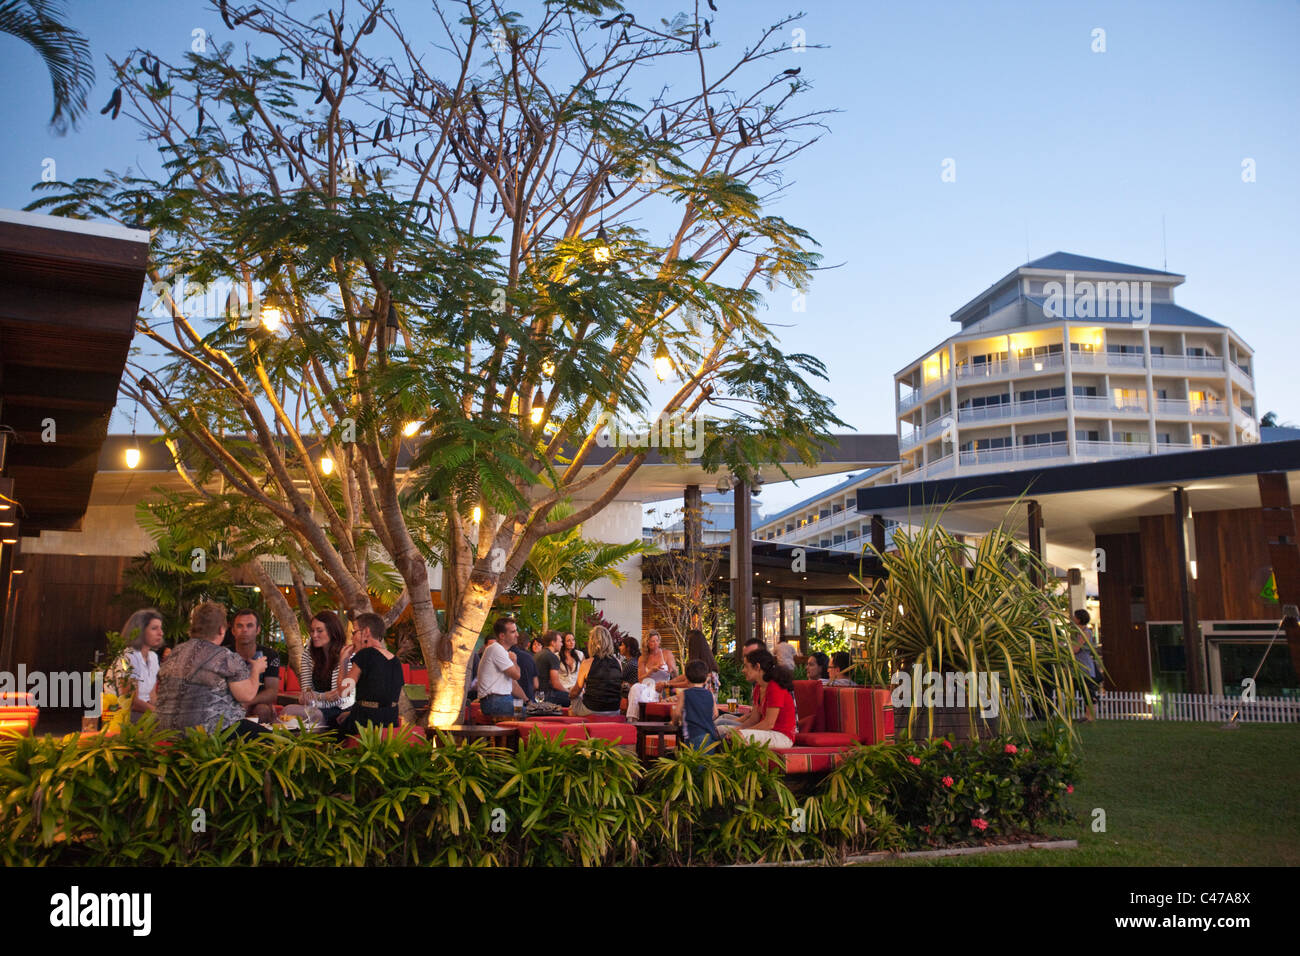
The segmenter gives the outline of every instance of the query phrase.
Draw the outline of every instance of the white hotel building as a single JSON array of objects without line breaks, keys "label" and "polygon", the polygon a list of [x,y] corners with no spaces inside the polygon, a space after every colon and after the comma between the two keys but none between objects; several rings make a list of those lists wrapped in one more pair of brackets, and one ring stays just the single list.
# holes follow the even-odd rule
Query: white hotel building
[{"label": "white hotel building", "polygon": [[755,526],[756,539],[857,551],[871,538],[870,517],[856,513],[855,490],[872,485],[1179,451],[1258,441],[1251,349],[1233,330],[1175,304],[1174,290],[1185,277],[1163,271],[1058,252],[1015,269],[950,316],[961,329],[895,374],[896,418],[901,464],[856,476]]}]

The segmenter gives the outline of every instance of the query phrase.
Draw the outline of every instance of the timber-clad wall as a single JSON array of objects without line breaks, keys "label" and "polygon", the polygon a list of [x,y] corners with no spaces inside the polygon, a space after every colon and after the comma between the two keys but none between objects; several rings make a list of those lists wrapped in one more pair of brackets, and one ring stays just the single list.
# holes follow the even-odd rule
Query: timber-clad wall
[{"label": "timber-clad wall", "polygon": [[[1181,610],[1173,515],[1142,516],[1139,533],[1097,535],[1096,546],[1105,552],[1106,570],[1098,574],[1103,658],[1109,677],[1106,686],[1123,691],[1149,691],[1149,652],[1145,624],[1133,621],[1133,588],[1144,590],[1146,621],[1180,622]],[[1261,509],[1243,509],[1194,512],[1197,569],[1196,594],[1197,618],[1202,621],[1276,621],[1281,609],[1259,597],[1267,579],[1270,560]],[[1292,508],[1300,524],[1300,505]]]},{"label": "timber-clad wall", "polygon": [[21,576],[14,602],[12,649],[6,648],[6,666],[25,664],[28,670],[57,671],[88,670],[96,653],[106,647],[105,631],[119,630],[133,609],[113,605],[113,599],[122,591],[124,570],[130,565],[131,557],[28,554],[23,558],[24,572]]}]

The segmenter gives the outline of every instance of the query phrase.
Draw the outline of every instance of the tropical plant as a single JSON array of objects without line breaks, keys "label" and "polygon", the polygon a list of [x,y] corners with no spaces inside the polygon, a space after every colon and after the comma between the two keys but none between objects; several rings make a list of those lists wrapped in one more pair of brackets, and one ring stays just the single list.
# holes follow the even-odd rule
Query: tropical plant
[{"label": "tropical plant", "polygon": [[620,567],[626,560],[634,556],[653,552],[655,548],[638,540],[624,544],[614,544],[582,538],[583,550],[565,574],[564,578],[572,601],[571,606],[570,630],[576,633],[579,619],[579,609],[584,600],[583,591],[600,581],[607,581],[620,586],[626,583],[627,577]]},{"label": "tropical plant", "polygon": [[[989,687],[1000,687],[999,713],[1005,728],[1025,730],[1025,703],[1042,715],[1069,722],[1076,691],[1087,692],[1081,669],[1073,654],[1074,625],[1065,606],[1049,597],[1035,579],[1048,580],[1047,568],[1014,534],[1006,518],[975,544],[962,542],[941,526],[941,513],[908,530],[896,529],[891,551],[878,554],[888,578],[869,587],[855,576],[863,594],[857,618],[861,630],[866,682],[881,685],[913,675],[984,674]],[[912,707],[908,701],[908,732],[914,733],[920,710],[925,709],[927,735],[934,733],[934,707]],[[973,729],[981,705],[973,692],[964,701]]]},{"label": "tropical plant", "polygon": [[50,127],[57,133],[64,133],[86,112],[86,100],[94,82],[94,71],[89,44],[85,37],[62,22],[63,4],[54,0],[0,0],[0,32],[11,35],[28,44],[38,53],[49,72],[54,98]]},{"label": "tropical plant", "polygon": [[811,619],[806,626],[804,632],[805,640],[810,651],[829,654],[839,651],[849,651],[849,639],[847,633],[841,628],[837,628],[828,622],[817,628]]}]

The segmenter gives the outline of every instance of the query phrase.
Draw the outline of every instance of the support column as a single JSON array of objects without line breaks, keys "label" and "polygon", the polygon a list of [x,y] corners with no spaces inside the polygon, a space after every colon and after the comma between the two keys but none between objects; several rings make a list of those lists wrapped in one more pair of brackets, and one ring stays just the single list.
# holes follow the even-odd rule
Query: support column
[{"label": "support column", "polygon": [[[702,522],[703,512],[702,494],[699,485],[688,485],[685,489],[683,503],[683,550],[689,577],[689,593],[702,599],[709,582],[701,581]],[[691,605],[688,610],[688,623],[691,628],[700,629],[700,607],[692,598]]]},{"label": "support column", "polygon": [[1031,570],[1031,579],[1035,587],[1042,588],[1044,584],[1043,566],[1044,562],[1043,520],[1041,505],[1035,499],[1031,499],[1027,502],[1028,510],[1028,524],[1029,548],[1038,560]]},{"label": "support column", "polygon": [[754,635],[752,547],[752,511],[748,485],[738,480],[734,486],[734,528],[732,541],[733,567],[736,573],[732,581],[731,601],[736,623],[736,649],[738,658],[744,642]]},{"label": "support column", "polygon": [[885,526],[883,516],[874,513],[871,517],[871,525],[872,545],[879,553],[883,555],[886,546],[885,537]]},{"label": "support column", "polygon": [[1300,623],[1295,615],[1295,609],[1300,606],[1300,546],[1297,542],[1297,530],[1289,492],[1287,474],[1282,472],[1257,474],[1265,536],[1268,543],[1276,594],[1283,608],[1280,616],[1285,616],[1284,625],[1293,667],[1300,676]]},{"label": "support column", "polygon": [[1203,664],[1201,635],[1196,607],[1195,578],[1192,573],[1192,562],[1196,559],[1193,545],[1194,535],[1189,495],[1182,486],[1174,488],[1174,527],[1176,546],[1176,566],[1178,575],[1183,635],[1188,677],[1188,690],[1193,693],[1208,693]]},{"label": "support column", "polygon": [[[0,544],[0,669],[9,670],[13,653],[10,643],[13,637],[9,629],[9,610],[13,556],[16,552],[16,547]],[[0,537],[18,538],[19,528],[17,510],[12,503],[14,481],[0,476]],[[0,433],[0,468],[2,468],[5,436]]]},{"label": "support column", "polygon": [[1063,325],[1063,353],[1064,381],[1067,421],[1067,450],[1071,461],[1077,460],[1076,424],[1072,372],[1071,350],[1070,343],[1070,326],[1067,320]]}]

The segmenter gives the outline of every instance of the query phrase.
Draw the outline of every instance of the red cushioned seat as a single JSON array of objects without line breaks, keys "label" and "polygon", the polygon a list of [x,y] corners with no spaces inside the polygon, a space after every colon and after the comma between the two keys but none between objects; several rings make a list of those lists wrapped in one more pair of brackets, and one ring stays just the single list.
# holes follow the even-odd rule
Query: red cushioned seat
[{"label": "red cushioned seat", "polygon": [[280,672],[280,677],[281,683],[280,692],[284,694],[291,694],[296,695],[301,692],[301,685],[298,676],[291,667],[286,665],[281,667]]},{"label": "red cushioned seat", "polygon": [[665,737],[653,736],[647,737],[645,741],[645,752],[647,757],[656,757],[660,755],[661,751],[660,743],[663,741],[664,752],[676,749],[678,742],[676,735],[666,735]]},{"label": "red cushioned seat", "polygon": [[584,725],[589,738],[608,740],[619,745],[635,745],[637,741],[637,729],[624,723],[614,723],[588,723]]},{"label": "red cushioned seat", "polygon": [[805,733],[812,732],[818,726],[822,708],[824,687],[819,680],[797,680],[793,682],[795,703],[798,720],[797,732]]},{"label": "red cushioned seat", "polygon": [[541,715],[527,719],[539,723],[578,724],[585,723],[584,719],[580,717],[564,715]]},{"label": "red cushioned seat", "polygon": [[573,718],[581,721],[586,724],[599,723],[608,723],[623,724],[627,722],[627,717],[623,714],[615,716],[609,715],[588,715],[576,718]]},{"label": "red cushioned seat", "polygon": [[894,739],[893,708],[891,698],[892,688],[826,687],[824,693],[823,704],[825,731],[847,733],[863,744],[892,743]]},{"label": "red cushioned seat", "polygon": [[0,707],[30,707],[35,706],[33,695],[29,692],[0,692]]},{"label": "red cushioned seat", "polygon": [[672,705],[669,702],[649,702],[641,705],[642,714],[644,719],[668,719],[671,715],[671,709]]},{"label": "red cushioned seat", "polygon": [[847,749],[795,747],[772,752],[783,762],[786,774],[799,774],[828,772],[841,763]]},{"label": "red cushioned seat", "polygon": [[856,746],[859,742],[849,734],[828,732],[810,732],[808,733],[797,733],[794,742],[796,747],[831,747],[835,748]]},{"label": "red cushioned seat", "polygon": [[483,713],[479,702],[476,700],[469,703],[467,712],[468,722],[473,725],[481,725],[487,722]]},{"label": "red cushioned seat", "polygon": [[410,684],[414,684],[428,687],[429,681],[428,670],[425,668],[421,668],[410,666],[407,678],[405,682]]},{"label": "red cushioned seat", "polygon": [[530,727],[521,727],[519,733],[522,740],[527,740],[534,734],[553,740],[563,742],[567,740],[580,741],[587,738],[585,727],[578,725],[550,723],[543,723],[539,722]]}]

